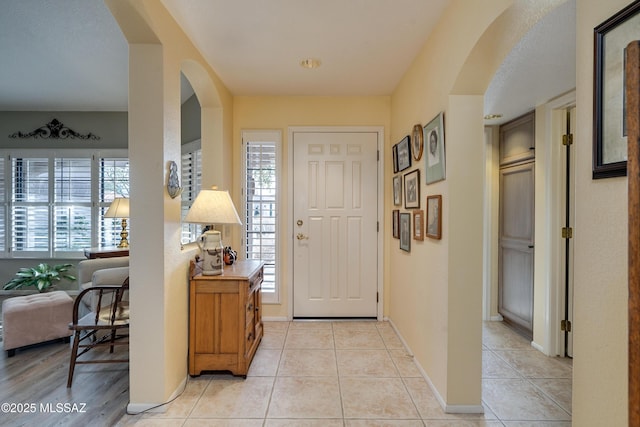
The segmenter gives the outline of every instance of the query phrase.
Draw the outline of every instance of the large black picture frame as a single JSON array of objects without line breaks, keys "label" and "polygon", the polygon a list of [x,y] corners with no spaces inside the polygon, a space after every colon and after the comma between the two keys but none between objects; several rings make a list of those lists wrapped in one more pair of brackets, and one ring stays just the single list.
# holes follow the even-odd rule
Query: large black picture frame
[{"label": "large black picture frame", "polygon": [[593,139],[593,179],[598,179],[623,176],[627,176],[626,133],[624,117],[625,106],[624,91],[624,51],[628,43],[633,40],[640,39],[640,0],[636,0],[601,24],[594,28],[594,116]]}]

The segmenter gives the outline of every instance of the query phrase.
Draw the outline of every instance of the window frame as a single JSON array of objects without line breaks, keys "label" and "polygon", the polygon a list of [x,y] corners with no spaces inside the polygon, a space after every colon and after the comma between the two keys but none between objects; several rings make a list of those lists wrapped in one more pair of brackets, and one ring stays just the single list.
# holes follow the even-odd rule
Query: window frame
[{"label": "window frame", "polygon": [[[61,206],[81,206],[88,207],[91,224],[90,229],[90,242],[91,248],[97,246],[101,233],[99,220],[110,201],[101,202],[99,191],[100,161],[104,158],[114,158],[128,161],[128,149],[82,149],[59,148],[57,149],[6,149],[0,150],[0,155],[4,170],[0,182],[4,198],[0,200],[0,208],[4,214],[4,219],[0,226],[0,237],[4,235],[0,252],[0,258],[11,259],[46,258],[67,259],[82,258],[84,254],[83,250],[65,250],[56,249],[56,226],[54,220],[55,209]],[[13,167],[13,159],[35,159],[40,158],[47,160],[47,183],[48,189],[47,202],[38,202],[47,208],[48,215],[47,234],[47,248],[42,250],[34,250],[16,251],[12,250],[15,231],[12,226],[13,222],[13,206],[20,205],[13,201],[15,197],[13,193],[14,179],[12,175]],[[90,167],[90,200],[86,202],[57,201],[55,197],[55,181],[56,159],[89,159]],[[127,185],[130,180],[127,176]]]},{"label": "window frame", "polygon": [[243,223],[243,228],[241,240],[241,255],[245,260],[247,257],[247,231],[246,227],[247,221],[247,205],[248,201],[247,182],[247,155],[248,143],[255,142],[259,142],[272,143],[275,147],[275,166],[276,186],[275,207],[276,211],[275,220],[275,250],[274,279],[273,292],[262,290],[262,302],[265,304],[281,304],[281,298],[280,286],[282,275],[281,265],[282,263],[282,246],[283,242],[280,236],[282,228],[281,224],[283,212],[282,173],[282,132],[279,130],[242,130],[242,165],[241,170],[242,202],[241,215]]}]

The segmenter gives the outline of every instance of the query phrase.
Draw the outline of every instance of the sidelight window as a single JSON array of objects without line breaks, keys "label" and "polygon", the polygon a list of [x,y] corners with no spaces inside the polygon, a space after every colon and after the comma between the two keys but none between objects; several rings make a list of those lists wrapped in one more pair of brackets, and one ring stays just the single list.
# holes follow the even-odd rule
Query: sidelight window
[{"label": "sidelight window", "polygon": [[244,131],[243,136],[244,159],[243,212],[243,250],[247,259],[261,259],[265,264],[262,291],[264,302],[279,302],[278,272],[279,268],[279,248],[280,186],[279,182],[281,137],[280,131]]}]

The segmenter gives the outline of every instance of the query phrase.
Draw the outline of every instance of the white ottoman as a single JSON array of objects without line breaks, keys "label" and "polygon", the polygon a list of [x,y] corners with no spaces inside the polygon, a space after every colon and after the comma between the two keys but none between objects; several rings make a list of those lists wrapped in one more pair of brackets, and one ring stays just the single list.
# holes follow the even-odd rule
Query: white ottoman
[{"label": "white ottoman", "polygon": [[60,338],[69,339],[71,333],[68,326],[72,319],[73,300],[65,291],[55,291],[44,293],[10,298],[2,302],[3,340],[3,347],[10,357],[15,356],[15,349],[24,346]]}]

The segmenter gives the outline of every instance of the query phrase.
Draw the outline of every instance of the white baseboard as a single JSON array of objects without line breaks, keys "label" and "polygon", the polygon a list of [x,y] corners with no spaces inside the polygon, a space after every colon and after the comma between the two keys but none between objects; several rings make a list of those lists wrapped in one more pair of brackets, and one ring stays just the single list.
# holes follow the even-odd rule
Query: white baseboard
[{"label": "white baseboard", "polygon": [[445,413],[454,414],[484,414],[484,407],[481,405],[446,405],[444,409]]},{"label": "white baseboard", "polygon": [[492,316],[490,317],[490,321],[503,321],[504,319],[502,315],[498,314],[496,316]]},{"label": "white baseboard", "polygon": [[127,415],[138,415],[144,412],[153,413],[162,413],[166,411],[166,408],[164,408],[164,404],[160,403],[161,404],[155,403],[128,403],[126,410]]},{"label": "white baseboard", "polygon": [[538,344],[534,341],[531,341],[531,346],[535,349],[543,353],[544,354],[546,354],[544,350],[544,347]]},{"label": "white baseboard", "polygon": [[[400,340],[401,341],[402,345],[409,355],[409,356],[413,357],[413,353],[409,347],[409,346],[400,332],[393,321],[387,317],[383,320],[386,320],[393,329]],[[422,369],[423,368],[419,366],[420,364],[416,362],[416,364],[422,375],[424,376],[426,375]]]},{"label": "white baseboard", "polygon": [[420,373],[427,383],[434,394],[434,395],[445,413],[460,414],[484,414],[484,407],[481,405],[447,405],[445,401],[435,386],[426,372],[420,364],[414,357],[414,355],[407,343],[391,319],[385,318],[394,330],[399,338],[408,354],[412,357],[415,364]]},{"label": "white baseboard", "polygon": [[181,395],[186,388],[188,377],[185,377],[174,391],[166,402],[160,403],[129,403],[127,406],[126,413],[129,415],[137,415],[143,412],[154,413],[162,413],[166,412],[167,408],[167,404],[171,402]]},{"label": "white baseboard", "polygon": [[263,321],[267,321],[280,322],[288,321],[291,320],[286,317],[282,316],[278,317],[280,316],[264,317],[263,315],[262,319]]}]

